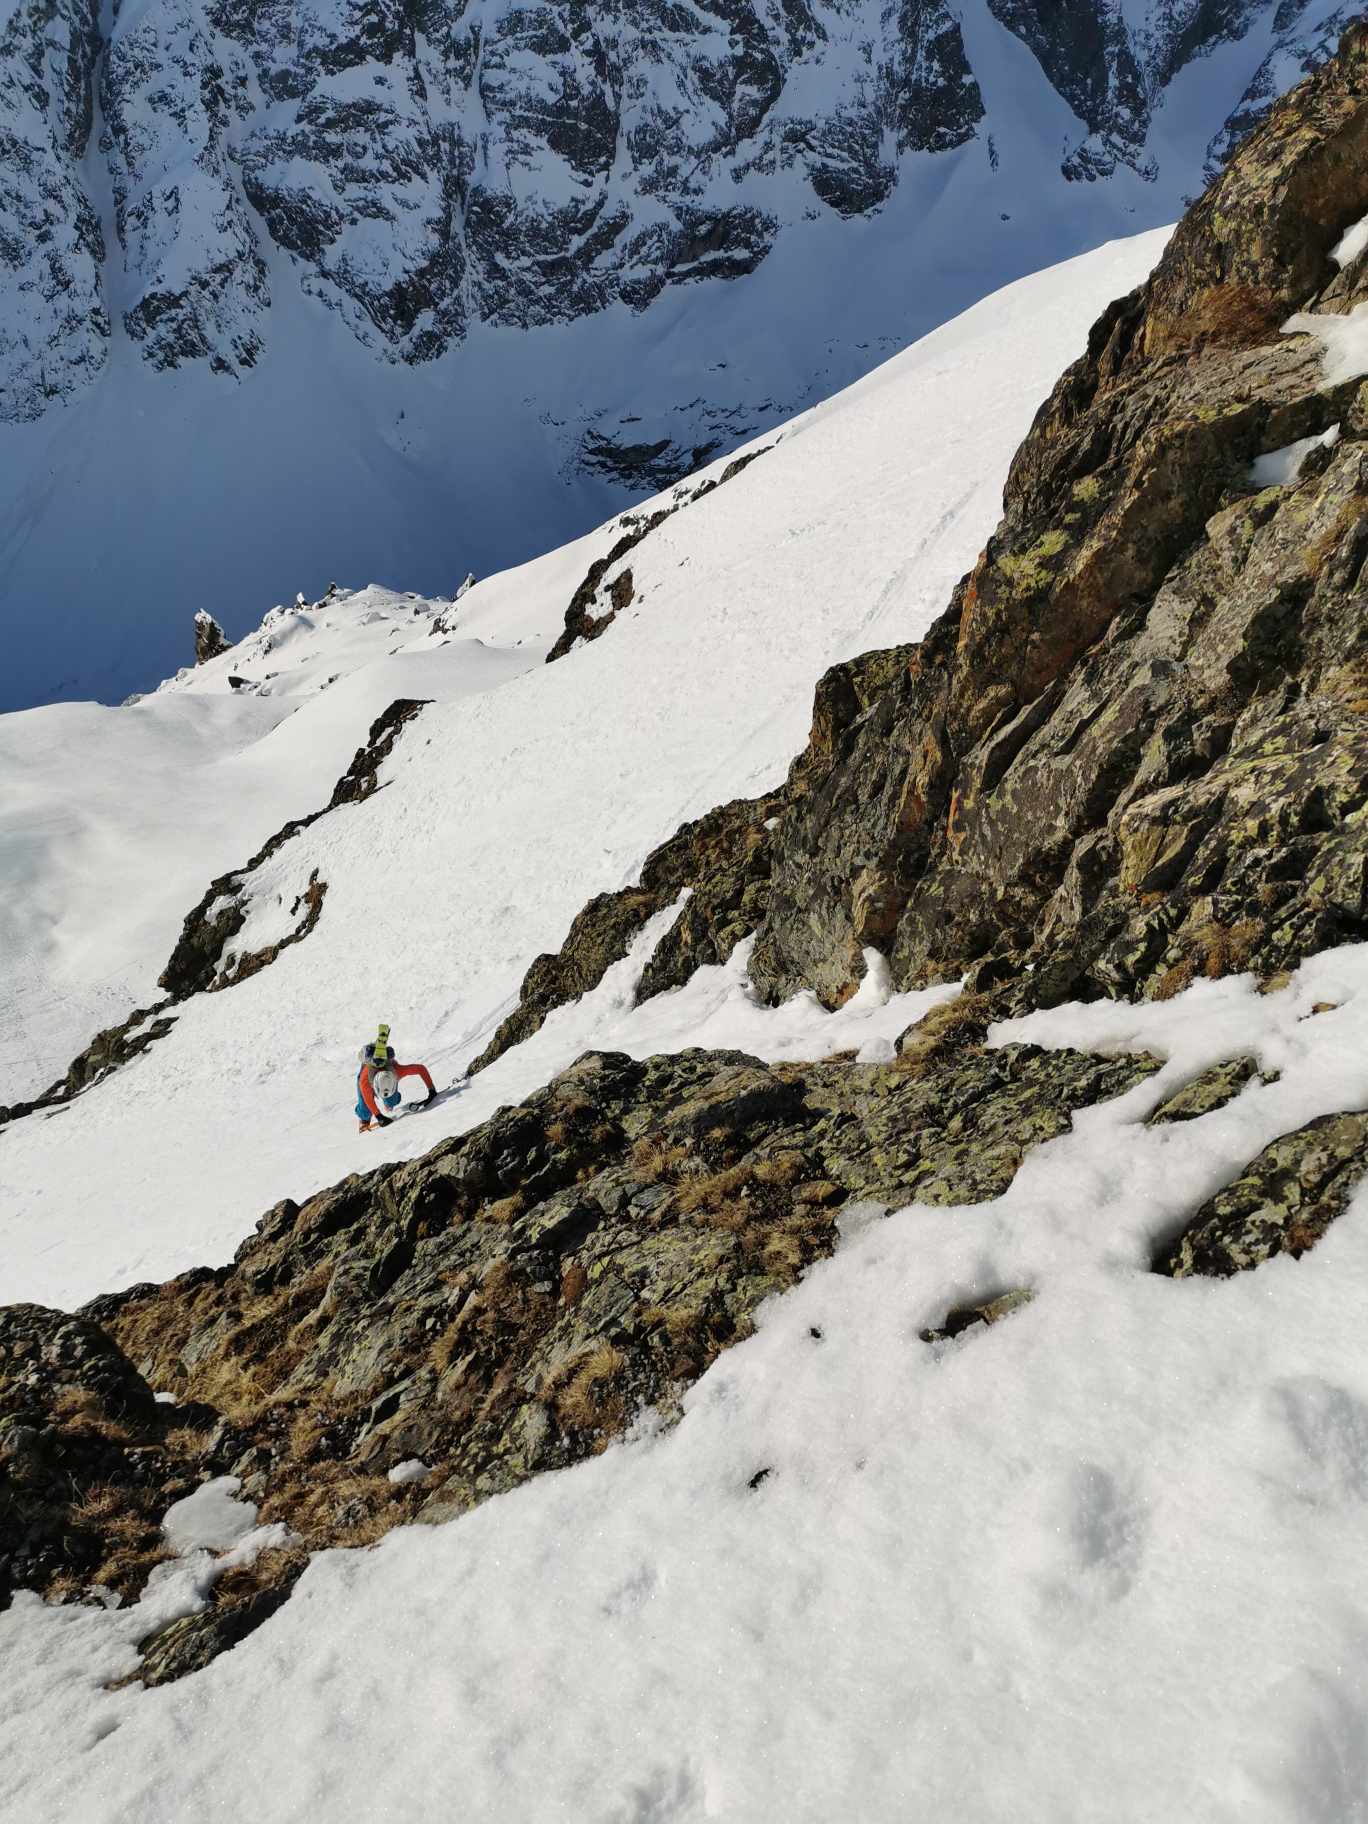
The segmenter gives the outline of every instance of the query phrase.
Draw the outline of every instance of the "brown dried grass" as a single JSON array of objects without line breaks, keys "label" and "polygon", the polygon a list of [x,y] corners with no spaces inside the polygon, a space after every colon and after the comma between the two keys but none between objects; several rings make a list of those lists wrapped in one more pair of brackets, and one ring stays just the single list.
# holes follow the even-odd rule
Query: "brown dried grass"
[{"label": "brown dried grass", "polygon": [[989,1003],[986,994],[962,993],[955,998],[931,1009],[904,1037],[893,1068],[902,1073],[919,1075],[953,1050],[982,1042],[989,1022]]},{"label": "brown dried grass", "polygon": [[614,1344],[602,1339],[564,1365],[543,1391],[542,1398],[553,1406],[558,1420],[563,1428],[584,1433],[617,1431],[625,1421],[625,1392],[617,1383],[626,1365],[626,1357]]},{"label": "brown dried grass", "polygon": [[631,1149],[629,1159],[633,1172],[647,1183],[654,1183],[673,1174],[689,1158],[689,1149],[684,1145],[666,1142],[660,1135],[647,1135],[637,1140]]}]

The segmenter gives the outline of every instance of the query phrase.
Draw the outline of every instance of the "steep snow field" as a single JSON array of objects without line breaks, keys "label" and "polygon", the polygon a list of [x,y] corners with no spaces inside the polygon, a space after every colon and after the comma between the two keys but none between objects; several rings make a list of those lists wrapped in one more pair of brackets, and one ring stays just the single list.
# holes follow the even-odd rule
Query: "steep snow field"
[{"label": "steep snow field", "polygon": [[[128,708],[74,702],[0,717],[0,1016],[20,1044],[0,1065],[0,1101],[26,1099],[58,1077],[94,1032],[160,995],[155,983],[185,916],[212,878],[243,861],[279,826],[322,805],[375,717],[404,689],[402,662],[388,658],[392,648],[413,645],[424,651],[421,694],[444,700],[494,687],[542,658],[539,649],[496,649],[466,638],[432,650],[431,619],[446,606],[371,588],[318,615],[289,613],[222,660]],[[229,690],[227,675],[262,676],[275,669],[266,696]]]},{"label": "steep snow field", "polygon": [[[441,1527],[396,1532],[373,1551],[319,1555],[279,1614],[205,1672],[158,1691],[114,1690],[150,1626],[195,1608],[217,1574],[281,1540],[216,1485],[170,1517],[176,1551],[134,1611],[49,1607],[25,1595],[0,1620],[0,1817],[21,1824],[176,1824],[189,1817],[593,1824],[948,1819],[958,1824],[1348,1824],[1367,1818],[1368,1390],[1361,1327],[1368,1282],[1368,1192],[1302,1262],[1281,1258],[1228,1282],[1171,1282],[1147,1271],[1151,1249],[1272,1138],[1326,1111],[1368,1105],[1368,945],[1319,956],[1267,997],[1245,978],[1200,984],[1164,1005],[1067,1007],[995,1028],[992,1040],[1156,1052],[1165,1069],[1030,1155],[1004,1197],[964,1209],[847,1210],[842,1243],[690,1392],[676,1430],[644,1417],[630,1441]],[[0,1130],[0,1297],[73,1305],[96,1291],[224,1259],[266,1206],[467,1128],[586,1049],[737,1045],[764,1056],[885,1055],[892,1037],[949,988],[894,997],[876,952],[859,995],[831,1016],[806,997],[770,1010],[749,995],[743,955],[636,1009],[632,989],[671,914],[661,913],[598,988],[436,1110],[363,1138],[350,1115],[355,1049],[379,1017],[449,1082],[507,1009],[523,971],[593,892],[621,885],[681,819],[776,782],[805,735],[814,678],[833,659],[921,632],[994,523],[1007,462],[1041,398],[1105,301],[1143,276],[1163,244],[1154,234],[1021,281],[795,423],[738,478],[680,510],[630,554],[636,595],[599,641],[541,665],[577,581],[621,532],[616,524],[445,605],[372,588],[276,617],[243,647],[120,712],[68,705],[0,719],[0,751],[19,795],[0,832],[1,917],[30,943],[21,966],[5,951],[8,1033],[56,1042],[120,991],[145,1005],[180,921],[214,870],[243,861],[284,818],[322,803],[377,711],[398,694],[436,699],[402,734],[372,799],[325,816],[282,849],[259,881],[249,929],[264,941],[314,867],[330,886],[317,930],[248,982],[186,1003],[169,1038],[66,1109]],[[1200,1121],[1147,1129],[1145,1114],[1208,1063],[1245,1053],[1269,1076]],[[1035,1301],[1000,1324],[930,1347],[918,1335],[955,1305],[1021,1286]]]},{"label": "steep snow field", "polygon": [[[1104,249],[1000,292],[794,425],[737,477],[666,521],[630,554],[636,597],[603,637],[552,665],[523,666],[558,634],[575,584],[619,534],[616,526],[470,590],[456,609],[458,638],[443,646],[405,599],[379,656],[326,690],[324,608],[294,635],[287,615],[242,654],[260,689],[285,689],[297,643],[302,697],[242,697],[242,718],[300,706],[231,763],[272,778],[260,804],[205,785],[205,826],[193,842],[243,862],[299,804],[297,755],[318,755],[339,772],[379,707],[398,696],[441,698],[403,732],[372,799],[327,816],[282,848],[263,875],[243,943],[269,943],[315,867],[329,890],[315,933],[240,986],[186,1002],[170,1037],[70,1107],[23,1121],[0,1135],[0,1296],[71,1305],[101,1291],[226,1258],[264,1209],[387,1158],[413,1155],[530,1091],[590,1042],[575,1028],[509,1054],[448,1105],[384,1133],[359,1137],[351,1114],[356,1048],[386,1018],[402,1051],[450,1082],[507,1013],[529,961],[557,945],[587,897],[631,881],[647,853],[689,817],[777,783],[807,735],[814,679],[833,660],[922,633],[996,521],[1006,467],[1036,408],[1104,303],[1142,278],[1164,244],[1159,232]],[[8,980],[10,1030],[51,1046],[65,1006],[116,976],[145,1007],[180,924],[158,885],[141,913],[126,896],[114,921],[103,918],[99,873],[69,909],[62,897],[69,864],[63,817],[52,810],[32,828],[7,916],[34,933],[26,964]],[[125,712],[95,712],[78,773],[57,738],[13,742],[10,763],[20,790],[78,816],[87,780],[117,770],[118,746],[100,752],[100,731],[171,724],[227,687],[231,654]],[[139,870],[152,882],[181,867],[186,839],[176,804],[143,787],[136,814]],[[371,604],[361,597],[335,608],[343,662],[359,659]],[[73,711],[58,707],[11,719],[37,730]],[[136,896],[123,854],[113,885]],[[176,903],[187,912],[209,881],[203,878]],[[18,1082],[9,1069],[11,1099],[47,1084]],[[668,1043],[647,1009],[652,1046]],[[231,1147],[232,1168],[205,1170]]]}]

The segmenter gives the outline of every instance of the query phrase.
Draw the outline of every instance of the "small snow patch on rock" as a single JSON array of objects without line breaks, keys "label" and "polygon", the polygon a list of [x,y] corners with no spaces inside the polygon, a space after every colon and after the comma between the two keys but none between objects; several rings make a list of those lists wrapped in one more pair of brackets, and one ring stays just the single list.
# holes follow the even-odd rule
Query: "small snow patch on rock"
[{"label": "small snow patch on rock", "polygon": [[420,1459],[415,1458],[403,1461],[390,1469],[387,1473],[387,1478],[390,1483],[399,1486],[405,1485],[426,1480],[432,1473],[431,1468]]},{"label": "small snow patch on rock", "polygon": [[209,1481],[170,1508],[162,1521],[162,1530],[173,1551],[182,1556],[201,1548],[225,1552],[239,1543],[255,1527],[257,1511],[255,1503],[235,1499],[242,1483],[238,1477],[224,1476]]}]

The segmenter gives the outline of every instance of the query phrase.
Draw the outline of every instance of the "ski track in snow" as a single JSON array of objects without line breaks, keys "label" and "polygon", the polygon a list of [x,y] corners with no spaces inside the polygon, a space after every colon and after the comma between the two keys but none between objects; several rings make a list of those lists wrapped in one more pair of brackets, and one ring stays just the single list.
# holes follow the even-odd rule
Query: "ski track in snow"
[{"label": "ski track in snow", "polygon": [[[587,898],[633,880],[646,854],[691,815],[776,784],[807,737],[814,681],[837,658],[922,635],[996,522],[1007,465],[1036,408],[1106,302],[1143,278],[1164,244],[1159,232],[1112,246],[1007,288],[794,424],[740,476],[671,517],[629,555],[635,598],[603,637],[550,666],[539,664],[578,582],[617,536],[613,527],[473,588],[457,606],[458,641],[440,646],[410,600],[378,592],[339,610],[341,658],[332,663],[325,629],[299,632],[300,672],[290,675],[289,619],[127,712],[92,711],[99,718],[176,716],[240,671],[270,691],[296,690],[300,708],[233,764],[254,771],[241,793],[200,792],[201,832],[189,837],[179,801],[142,790],[128,842],[144,877],[182,879],[173,902],[159,898],[140,953],[102,913],[99,863],[78,903],[65,901],[69,848],[38,842],[12,915],[45,936],[38,969],[9,985],[21,1036],[28,1006],[65,995],[40,1051],[89,1004],[84,1040],[110,1009],[82,984],[119,968],[147,1006],[180,924],[209,881],[183,877],[189,844],[203,842],[221,867],[243,862],[286,817],[321,803],[377,712],[394,697],[440,697],[402,732],[374,797],[320,819],[267,864],[244,942],[270,939],[316,867],[329,889],[317,930],[245,983],[186,1003],[170,1036],[66,1109],[28,1119],[0,1133],[0,1297],[72,1305],[101,1291],[227,1259],[262,1211],[390,1158],[413,1156],[527,1094],[591,1043],[631,1044],[625,1022],[518,1049],[425,1119],[362,1138],[351,1115],[356,1048],[384,1017],[399,1049],[450,1083],[497,1026],[535,954],[556,947]],[[10,762],[20,788],[81,801],[85,786],[56,739],[36,759],[16,740]],[[403,638],[364,616],[385,606],[407,622]],[[11,1054],[4,1095],[32,1095],[51,1078],[15,1084]],[[71,705],[4,719],[43,728]],[[89,770],[97,770],[104,722],[85,732]],[[321,692],[324,677],[348,662],[360,668]],[[382,656],[370,657],[366,628],[383,636]]]}]

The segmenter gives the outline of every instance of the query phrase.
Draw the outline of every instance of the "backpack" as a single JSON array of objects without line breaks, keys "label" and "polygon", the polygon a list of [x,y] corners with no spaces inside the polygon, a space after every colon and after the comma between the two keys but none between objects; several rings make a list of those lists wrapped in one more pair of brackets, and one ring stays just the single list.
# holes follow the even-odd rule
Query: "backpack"
[{"label": "backpack", "polygon": [[388,1044],[390,1029],[388,1025],[383,1023],[379,1027],[376,1039],[362,1047],[358,1055],[360,1062],[364,1065],[370,1065],[373,1070],[392,1069],[395,1062],[394,1049]]}]

